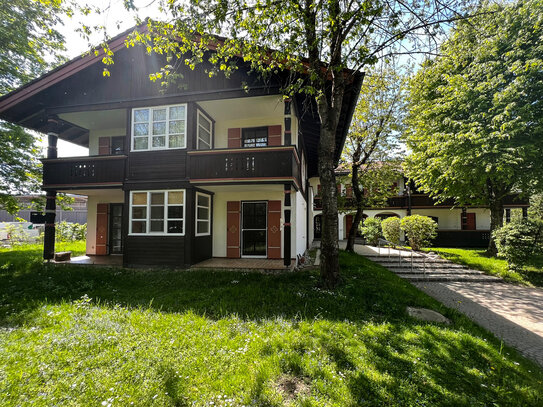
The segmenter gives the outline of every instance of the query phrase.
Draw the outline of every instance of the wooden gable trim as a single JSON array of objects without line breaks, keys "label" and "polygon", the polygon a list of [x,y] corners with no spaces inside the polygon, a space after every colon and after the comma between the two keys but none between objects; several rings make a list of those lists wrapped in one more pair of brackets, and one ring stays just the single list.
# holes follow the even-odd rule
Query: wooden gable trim
[{"label": "wooden gable trim", "polygon": [[[79,56],[37,79],[6,95],[0,99],[0,112],[4,111],[59,82],[69,77],[95,63],[101,61],[104,55],[104,50],[100,49],[97,56],[93,53],[85,56]],[[133,28],[120,34],[109,43],[110,50],[114,52],[126,47],[125,42],[129,34],[137,28],[143,31],[147,30],[146,25]]]}]

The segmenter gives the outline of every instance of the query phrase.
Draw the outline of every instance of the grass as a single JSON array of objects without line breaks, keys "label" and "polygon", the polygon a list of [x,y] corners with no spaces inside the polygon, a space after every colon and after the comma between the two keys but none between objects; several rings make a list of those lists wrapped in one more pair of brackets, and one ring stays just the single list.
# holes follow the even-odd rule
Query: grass
[{"label": "grass", "polygon": [[509,282],[543,287],[543,255],[533,256],[523,272],[509,271],[506,260],[486,255],[486,249],[470,249],[448,248],[432,248],[426,250],[435,252],[456,263],[462,264],[475,269],[483,271],[489,274],[498,276]]},{"label": "grass", "polygon": [[[130,270],[62,265],[45,265],[38,259],[42,251],[22,248],[0,252],[0,406],[30,405],[41,406],[291,406],[543,406],[543,371],[455,312],[446,308],[385,269],[357,255],[341,253],[342,285],[334,292],[319,289],[317,271],[269,275],[256,273],[206,271]],[[450,326],[419,322],[405,315],[407,305],[431,308],[453,320]]]}]

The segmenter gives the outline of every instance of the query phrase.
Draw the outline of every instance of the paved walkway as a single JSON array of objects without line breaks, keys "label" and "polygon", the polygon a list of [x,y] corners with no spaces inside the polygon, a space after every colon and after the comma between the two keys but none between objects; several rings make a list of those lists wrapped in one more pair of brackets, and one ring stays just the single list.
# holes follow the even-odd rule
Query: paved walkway
[{"label": "paved walkway", "polygon": [[[499,282],[435,282],[422,281],[418,282],[412,282],[415,286],[450,308],[458,310],[508,344],[543,367],[543,290],[539,288],[530,288]],[[375,257],[375,248],[356,244],[355,251],[360,254],[369,257]],[[386,255],[382,248],[382,256]]]}]

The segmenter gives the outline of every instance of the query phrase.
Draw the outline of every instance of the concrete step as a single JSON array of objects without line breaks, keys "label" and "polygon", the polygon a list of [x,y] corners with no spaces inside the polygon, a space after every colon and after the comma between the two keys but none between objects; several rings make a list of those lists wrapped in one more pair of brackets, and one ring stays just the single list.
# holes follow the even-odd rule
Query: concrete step
[{"label": "concrete step", "polygon": [[[457,269],[459,270],[468,269],[468,267],[452,263],[433,263],[413,262],[413,267],[416,268],[424,268],[424,267],[432,269]],[[375,262],[388,268],[411,268],[411,262]]]},{"label": "concrete step", "polygon": [[503,280],[497,277],[485,275],[471,275],[467,274],[461,275],[437,274],[429,273],[425,275],[421,274],[409,274],[397,273],[398,276],[408,281],[413,282],[502,282]]},{"label": "concrete step", "polygon": [[[398,256],[364,256],[372,261],[381,262],[379,261],[386,262],[398,262]],[[428,262],[441,263],[451,263],[450,261],[442,258],[424,258],[420,256],[414,256],[412,261],[418,261],[422,262],[424,261]],[[402,256],[400,261],[411,261],[411,256]]]},{"label": "concrete step", "polygon": [[423,268],[395,268],[389,267],[388,269],[396,273],[409,274],[422,274],[427,273],[438,274],[461,275],[465,274],[476,275],[484,275],[484,273],[478,270],[464,269],[428,269],[424,270]]}]

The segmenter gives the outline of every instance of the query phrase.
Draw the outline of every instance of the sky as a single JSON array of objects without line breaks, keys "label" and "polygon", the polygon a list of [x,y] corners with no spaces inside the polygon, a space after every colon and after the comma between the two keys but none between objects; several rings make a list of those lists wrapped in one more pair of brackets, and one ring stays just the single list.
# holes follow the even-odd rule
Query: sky
[{"label": "sky", "polygon": [[[63,34],[65,38],[66,51],[65,55],[70,59],[74,58],[89,50],[89,42],[85,39],[76,31],[83,21],[88,26],[93,26],[102,25],[106,27],[108,35],[112,37],[134,26],[136,13],[129,13],[124,9],[123,0],[77,0],[80,5],[92,2],[93,6],[105,10],[102,14],[93,14],[83,17],[77,15],[72,18],[65,17],[62,25],[56,26],[57,30]],[[88,149],[76,145],[59,139],[57,144],[59,157],[82,156],[88,155]],[[142,19],[148,16],[155,17],[159,17],[158,5],[156,0],[135,0],[134,3],[139,8],[138,13]],[[95,45],[100,43],[102,36],[100,32],[91,37],[91,43]],[[44,136],[41,142],[45,152],[47,145],[47,140]]]}]

